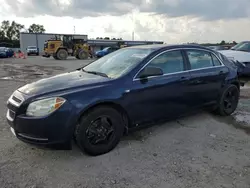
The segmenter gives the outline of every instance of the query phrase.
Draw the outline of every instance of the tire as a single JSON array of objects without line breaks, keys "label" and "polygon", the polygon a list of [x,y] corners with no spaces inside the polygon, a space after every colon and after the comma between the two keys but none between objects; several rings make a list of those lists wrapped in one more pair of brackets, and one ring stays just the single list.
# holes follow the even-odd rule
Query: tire
[{"label": "tire", "polygon": [[80,50],[78,51],[76,56],[80,57],[78,58],[82,60],[88,59],[88,55],[89,56],[87,52],[83,50]]},{"label": "tire", "polygon": [[[80,123],[76,126],[75,135],[75,139],[78,146],[79,146],[81,150],[86,152],[88,154],[94,156],[101,155],[107,153],[116,147],[119,142],[121,137],[122,137],[124,130],[124,125],[123,123],[121,114],[116,110],[112,108],[104,106],[100,106],[102,107],[97,107],[82,116]],[[94,124],[95,126],[95,122],[101,122],[102,119],[107,119],[107,120],[103,122],[108,122],[112,124],[113,131],[110,136],[109,139],[106,143],[100,143],[95,145],[95,143],[91,143],[90,137],[89,139],[88,136],[88,131],[92,134],[93,142],[94,140],[93,135],[97,135],[97,134],[93,134],[93,131],[89,131],[89,129],[97,131],[97,128],[93,127]],[[103,130],[99,130],[98,134],[104,134],[106,132]],[[104,126],[108,127],[106,124]],[[99,138],[100,140],[100,137],[96,137]],[[100,127],[102,126],[97,126]]]},{"label": "tire", "polygon": [[[230,85],[226,87],[225,87],[222,92],[220,97],[218,106],[216,110],[216,113],[222,116],[228,116],[232,114],[236,109],[237,108],[240,94],[238,87],[234,85]],[[232,96],[231,106],[227,101],[231,101],[228,99],[227,99],[229,95],[230,92]],[[230,107],[228,107],[229,105]]]},{"label": "tire", "polygon": [[66,60],[68,56],[68,52],[64,49],[59,49],[56,54],[57,59],[62,60]]}]

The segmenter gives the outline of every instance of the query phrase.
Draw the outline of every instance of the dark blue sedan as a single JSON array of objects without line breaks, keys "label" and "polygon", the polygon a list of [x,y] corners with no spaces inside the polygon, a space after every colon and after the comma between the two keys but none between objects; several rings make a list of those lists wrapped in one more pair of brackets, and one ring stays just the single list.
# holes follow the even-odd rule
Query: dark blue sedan
[{"label": "dark blue sedan", "polygon": [[12,49],[4,47],[0,47],[0,56],[1,58],[5,58],[12,57],[14,55],[14,51]]},{"label": "dark blue sedan", "polygon": [[45,144],[70,143],[73,137],[81,149],[91,155],[98,155],[106,153],[113,149],[118,143],[123,134],[130,129],[135,128],[155,122],[178,117],[189,112],[203,108],[210,109],[223,116],[232,114],[238,105],[240,85],[237,75],[237,70],[228,59],[219,53],[204,47],[193,45],[146,45],[120,49],[84,67],[72,72],[62,74],[25,85],[14,92],[10,97],[7,103],[7,119],[13,133],[18,138],[23,141],[34,144]]}]

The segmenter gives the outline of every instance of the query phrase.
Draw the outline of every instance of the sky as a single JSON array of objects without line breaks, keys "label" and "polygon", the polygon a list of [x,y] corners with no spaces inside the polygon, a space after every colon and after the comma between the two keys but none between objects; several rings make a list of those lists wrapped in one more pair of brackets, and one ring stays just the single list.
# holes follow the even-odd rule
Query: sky
[{"label": "sky", "polygon": [[155,40],[173,44],[174,43],[196,42],[203,43],[207,42],[234,41],[239,42],[245,40],[250,40],[250,0],[0,0],[0,21],[7,20],[14,20],[19,23],[23,24],[27,28],[34,23],[44,25],[47,33],[82,34],[87,34],[89,38],[103,37],[120,38],[127,40],[131,40],[133,31],[135,40]]}]

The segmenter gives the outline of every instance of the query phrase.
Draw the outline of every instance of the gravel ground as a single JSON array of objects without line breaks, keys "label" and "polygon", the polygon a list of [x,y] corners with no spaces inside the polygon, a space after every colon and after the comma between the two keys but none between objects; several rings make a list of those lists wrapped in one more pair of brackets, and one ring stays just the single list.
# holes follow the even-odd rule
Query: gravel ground
[{"label": "gravel ground", "polygon": [[246,87],[241,91],[242,98],[234,115],[226,118],[212,115],[206,112],[201,112],[184,118],[158,125],[132,133],[122,139],[118,147],[109,153],[96,157],[89,157],[83,153],[74,145],[73,149],[68,151],[39,148],[19,141],[12,135],[5,119],[6,107],[6,102],[11,93],[20,86],[31,81],[65,71],[72,70],[90,62],[70,60],[62,62],[38,57],[30,57],[25,60],[16,59],[0,60],[0,103],[1,107],[0,112],[0,188],[30,187],[35,188],[57,188],[79,187],[98,188],[102,187],[115,188],[121,188],[125,187],[132,188],[150,188],[197,187],[209,188],[213,187],[240,188],[250,188],[250,120],[250,97],[250,90]]}]

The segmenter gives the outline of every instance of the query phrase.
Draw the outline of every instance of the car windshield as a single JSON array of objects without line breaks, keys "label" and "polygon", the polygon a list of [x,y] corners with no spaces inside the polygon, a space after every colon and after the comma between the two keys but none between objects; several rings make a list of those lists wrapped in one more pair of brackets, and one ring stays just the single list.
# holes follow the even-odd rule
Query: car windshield
[{"label": "car windshield", "polygon": [[250,51],[250,42],[242,42],[232,47],[231,50],[242,51]]},{"label": "car windshield", "polygon": [[107,47],[103,49],[103,51],[107,51],[110,47]]},{"label": "car windshield", "polygon": [[7,49],[2,47],[2,49],[0,46],[0,51],[2,52],[6,50]]},{"label": "car windshield", "polygon": [[132,69],[137,65],[147,56],[155,49],[137,48],[125,48],[116,51],[107,55],[103,57],[84,67],[83,70],[87,72],[96,72],[101,73],[105,75],[110,78],[117,78],[123,75]]}]

